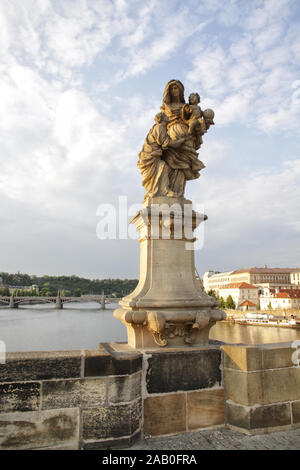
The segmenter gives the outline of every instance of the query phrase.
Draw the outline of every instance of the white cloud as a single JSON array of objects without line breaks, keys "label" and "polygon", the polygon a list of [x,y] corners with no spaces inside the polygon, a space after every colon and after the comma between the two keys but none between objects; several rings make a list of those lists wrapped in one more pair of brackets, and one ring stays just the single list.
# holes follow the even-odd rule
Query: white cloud
[{"label": "white cloud", "polygon": [[278,132],[278,127],[282,130],[300,130],[300,107],[293,100],[292,83],[299,78],[299,70],[292,56],[298,42],[295,38],[295,25],[288,25],[286,18],[292,13],[290,0],[279,0],[277,1],[259,1],[252,4],[248,9],[248,15],[242,37],[239,32],[231,35],[225,45],[217,44],[212,44],[204,49],[202,44],[192,52],[196,57],[193,67],[186,75],[189,86],[199,87],[202,94],[206,95],[216,111],[216,120],[218,124],[225,125],[235,121],[241,123],[257,127],[260,131],[271,132]]}]

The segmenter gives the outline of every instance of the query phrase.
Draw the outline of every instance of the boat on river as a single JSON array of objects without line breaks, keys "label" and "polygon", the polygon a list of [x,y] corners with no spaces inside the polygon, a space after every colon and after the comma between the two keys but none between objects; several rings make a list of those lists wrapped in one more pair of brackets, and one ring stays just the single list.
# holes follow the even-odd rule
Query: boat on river
[{"label": "boat on river", "polygon": [[253,313],[249,313],[242,317],[235,317],[231,316],[225,321],[228,321],[242,325],[268,326],[274,327],[291,328],[300,329],[300,318],[296,318],[292,315],[288,318],[282,317],[278,317],[271,314]]}]

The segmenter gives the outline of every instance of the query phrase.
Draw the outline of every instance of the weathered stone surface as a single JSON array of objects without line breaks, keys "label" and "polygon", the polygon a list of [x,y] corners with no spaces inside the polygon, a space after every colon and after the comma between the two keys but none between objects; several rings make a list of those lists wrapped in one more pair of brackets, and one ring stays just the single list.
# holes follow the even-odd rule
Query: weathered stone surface
[{"label": "weathered stone surface", "polygon": [[283,344],[277,343],[279,344],[267,344],[263,346],[262,351],[262,369],[272,369],[277,368],[290,367],[294,366],[292,359],[292,355],[295,349],[291,348],[289,343]]},{"label": "weathered stone surface", "polygon": [[287,368],[268,370],[263,371],[263,379],[264,401],[265,404],[269,404],[273,403],[289,401],[300,399],[300,367],[291,367]]},{"label": "weathered stone surface", "polygon": [[47,447],[36,447],[31,450],[35,450],[75,450],[79,450],[79,444],[78,440],[74,440],[73,442],[68,442],[67,444],[59,445],[55,445]]},{"label": "weathered stone surface", "polygon": [[243,371],[248,371],[261,370],[262,366],[262,351],[257,346],[239,345],[223,345],[222,348],[224,351],[224,367],[226,368],[237,369]]},{"label": "weathered stone surface", "polygon": [[285,404],[269,405],[270,406],[255,407],[251,410],[250,415],[250,423],[251,429],[264,428],[269,428],[278,427],[291,424],[291,420],[290,405],[289,403],[283,403]]},{"label": "weathered stone surface", "polygon": [[263,372],[255,372],[249,373],[231,369],[225,369],[224,375],[226,399],[231,400],[236,403],[245,405],[264,404],[264,397],[263,376]]},{"label": "weathered stone surface", "polygon": [[119,439],[108,439],[100,441],[84,441],[82,444],[81,448],[84,450],[108,450],[118,448],[127,448],[131,446],[140,440],[141,436],[141,432],[137,432],[132,436]]},{"label": "weathered stone surface", "polygon": [[148,393],[164,393],[199,389],[212,387],[221,384],[221,374],[220,370],[221,352],[219,348],[213,346],[210,348],[206,348],[190,351],[173,352],[169,351],[157,352],[149,352],[151,355],[148,360],[148,368],[146,377],[147,389]]},{"label": "weathered stone surface", "polygon": [[186,430],[186,393],[180,393],[176,394],[170,394],[158,396],[147,397],[144,402],[144,432],[146,436],[154,436],[166,434],[185,432]]},{"label": "weathered stone surface", "polygon": [[67,409],[23,412],[5,413],[0,414],[0,448],[4,450],[9,449],[27,449],[72,443],[79,438],[79,409]]},{"label": "weathered stone surface", "polygon": [[300,401],[297,401],[292,403],[292,410],[293,424],[299,424],[300,422]]},{"label": "weathered stone surface", "polygon": [[42,409],[64,408],[88,405],[89,406],[104,405],[106,398],[106,378],[99,378],[97,379],[60,380],[54,381],[45,381],[42,385]]},{"label": "weathered stone surface", "polygon": [[250,429],[250,415],[249,410],[246,406],[238,405],[234,403],[226,402],[225,407],[225,423],[236,427],[248,430]]},{"label": "weathered stone surface", "polygon": [[40,401],[40,383],[34,382],[24,383],[0,384],[0,411],[10,412],[11,411],[25,411],[38,410]]},{"label": "weathered stone surface", "polygon": [[5,364],[0,364],[0,372],[1,382],[10,382],[43,380],[47,379],[64,378],[71,378],[80,377],[81,355],[81,351],[44,351],[42,352],[29,352],[7,353]]},{"label": "weathered stone surface", "polygon": [[224,389],[217,389],[213,390],[194,392],[187,393],[188,417],[188,429],[193,430],[212,426],[224,424]]},{"label": "weathered stone surface", "polygon": [[126,437],[131,435],[140,428],[142,410],[141,401],[137,401],[131,404],[121,405],[115,405],[107,407],[101,407],[86,409],[82,410],[82,436],[83,440],[98,440],[110,438]]},{"label": "weathered stone surface", "polygon": [[117,353],[106,345],[107,349],[111,349],[109,352],[104,348],[96,350],[84,350],[85,364],[85,369],[84,373],[85,377],[90,377],[114,375],[121,375],[132,374],[142,369],[142,356],[139,352],[133,353]]},{"label": "weathered stone surface", "polygon": [[246,430],[250,430],[261,429],[266,430],[269,428],[273,428],[290,425],[291,423],[290,403],[284,403],[272,405],[258,406],[248,407],[228,402],[226,402],[225,413],[226,419],[226,423]]},{"label": "weathered stone surface", "polygon": [[141,396],[141,372],[135,374],[127,376],[115,377],[109,377],[108,381],[108,399],[110,403],[117,403],[133,401]]}]

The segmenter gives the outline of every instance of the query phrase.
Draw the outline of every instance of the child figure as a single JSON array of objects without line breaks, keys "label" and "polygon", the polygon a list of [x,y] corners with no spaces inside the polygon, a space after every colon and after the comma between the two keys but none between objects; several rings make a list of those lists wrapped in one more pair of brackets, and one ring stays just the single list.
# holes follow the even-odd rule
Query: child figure
[{"label": "child figure", "polygon": [[155,117],[155,125],[150,130],[146,138],[142,149],[139,155],[139,160],[137,165],[141,171],[143,179],[142,183],[146,191],[145,197],[153,197],[157,195],[165,195],[170,197],[174,197],[178,196],[169,188],[169,176],[168,178],[169,168],[165,161],[162,159],[163,155],[163,151],[169,147],[177,148],[184,143],[185,137],[176,140],[172,140],[167,133],[167,128],[168,118],[164,113],[160,112]]},{"label": "child figure", "polygon": [[214,124],[213,120],[214,116],[213,110],[209,109],[202,111],[199,105],[200,101],[200,97],[198,93],[191,93],[189,97],[189,104],[185,104],[182,109],[181,115],[184,122],[186,122],[189,128],[188,133],[194,140],[195,149],[198,150],[203,142],[202,135],[206,133],[210,126]]},{"label": "child figure", "polygon": [[205,121],[203,118],[203,113],[199,105],[200,101],[200,97],[198,93],[191,93],[189,97],[189,104],[190,112],[191,114],[188,123],[189,121],[189,134],[196,134],[201,133],[202,136],[205,133],[207,129],[206,128]]}]

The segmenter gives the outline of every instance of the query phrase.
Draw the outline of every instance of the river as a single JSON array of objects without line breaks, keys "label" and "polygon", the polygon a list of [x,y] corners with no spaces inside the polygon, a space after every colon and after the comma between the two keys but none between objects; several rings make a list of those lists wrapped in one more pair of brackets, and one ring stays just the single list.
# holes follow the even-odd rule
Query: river
[{"label": "river", "polygon": [[[83,349],[92,349],[97,348],[100,342],[127,342],[127,336],[126,329],[122,322],[113,317],[113,312],[118,304],[109,304],[105,310],[101,310],[98,303],[87,302],[79,304],[75,303],[65,304],[62,310],[55,309],[53,305],[22,306],[17,309],[11,309],[4,307],[0,307],[0,341],[5,341],[6,351],[70,350]],[[273,327],[253,326],[248,326],[226,323],[218,323],[211,329],[210,338],[229,343],[244,343],[248,344],[284,342],[300,339],[300,330]]]}]

